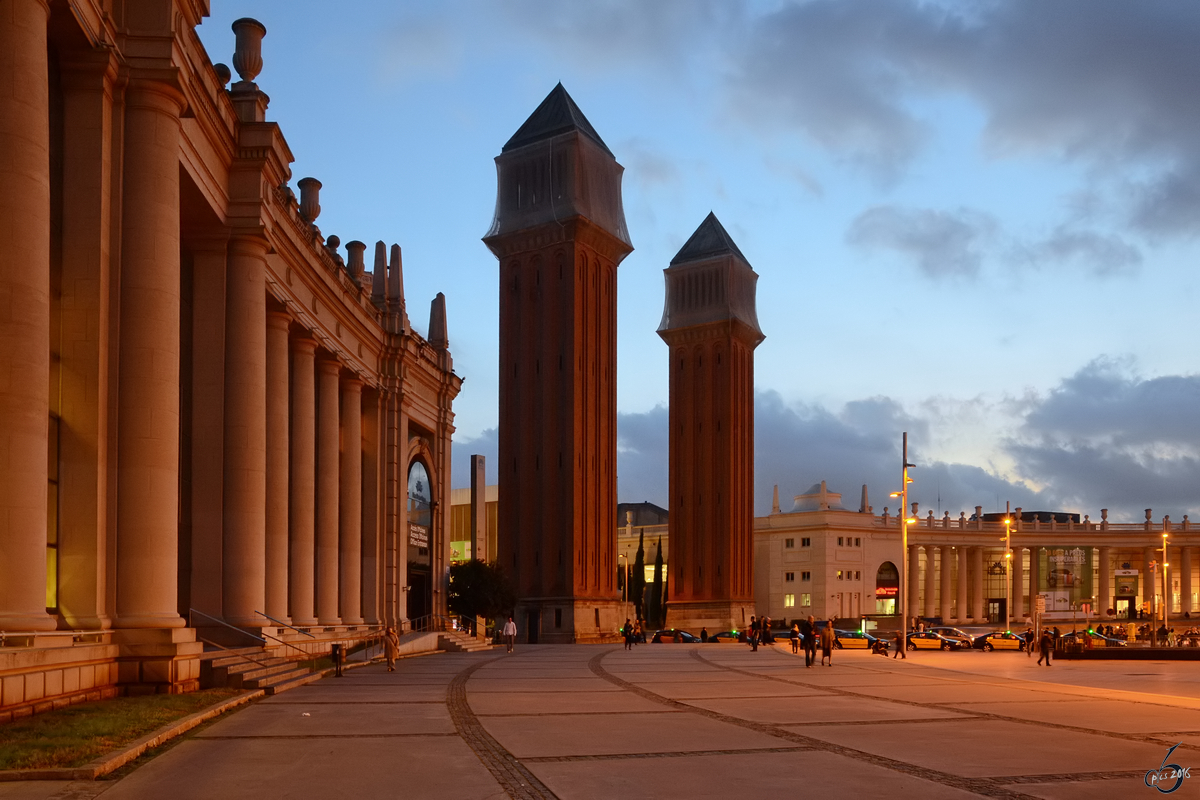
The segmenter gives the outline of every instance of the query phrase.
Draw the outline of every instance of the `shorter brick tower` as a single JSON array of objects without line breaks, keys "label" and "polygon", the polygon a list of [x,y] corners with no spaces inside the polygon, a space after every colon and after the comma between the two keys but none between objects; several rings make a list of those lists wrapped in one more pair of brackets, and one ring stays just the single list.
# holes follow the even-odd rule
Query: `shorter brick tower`
[{"label": "shorter brick tower", "polygon": [[671,551],[668,626],[696,631],[705,625],[713,632],[744,627],[754,613],[753,586],[753,351],[764,338],[756,316],[756,274],[716,217],[710,213],[664,271],[666,287],[665,313],[658,332],[670,349],[669,523]]}]

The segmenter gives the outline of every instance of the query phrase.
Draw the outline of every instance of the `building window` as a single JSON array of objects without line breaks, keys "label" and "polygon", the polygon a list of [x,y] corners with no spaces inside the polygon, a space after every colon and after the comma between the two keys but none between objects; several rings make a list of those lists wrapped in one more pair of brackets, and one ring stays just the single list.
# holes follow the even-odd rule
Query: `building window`
[{"label": "building window", "polygon": [[554,614],[555,623],[555,628],[562,628],[562,608],[556,608]]},{"label": "building window", "polygon": [[855,543],[854,547],[861,547],[861,538],[857,537],[856,537],[854,541]]},{"label": "building window", "polygon": [[795,578],[794,576],[794,572],[786,572],[784,577],[785,582],[793,582]]},{"label": "building window", "polygon": [[789,549],[795,546],[794,542],[795,542],[794,538],[786,538],[784,541],[784,547]]},{"label": "building window", "polygon": [[811,607],[811,594],[807,593],[801,593],[801,607]]},{"label": "building window", "polygon": [[843,537],[838,537],[837,542],[838,546],[843,546]]},{"label": "building window", "polygon": [[784,594],[784,608],[791,608],[795,606],[795,594]]},{"label": "building window", "polygon": [[801,574],[801,581],[811,581],[811,573],[807,571],[803,571]]},{"label": "building window", "polygon": [[856,580],[860,580],[861,578],[860,571],[855,570],[854,575],[854,579]]},{"label": "building window", "polygon": [[811,547],[811,539],[806,537],[801,539],[801,547]]},{"label": "building window", "polygon": [[844,580],[844,572],[840,570],[836,571],[836,576],[837,580]]}]

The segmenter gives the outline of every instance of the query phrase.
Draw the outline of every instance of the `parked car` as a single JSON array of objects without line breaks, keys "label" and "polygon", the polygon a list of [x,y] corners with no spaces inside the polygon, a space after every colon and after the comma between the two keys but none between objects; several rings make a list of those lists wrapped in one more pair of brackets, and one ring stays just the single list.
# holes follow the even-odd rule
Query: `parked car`
[{"label": "parked car", "polygon": [[700,643],[700,639],[692,634],[685,631],[674,629],[663,629],[655,632],[650,643]]},{"label": "parked car", "polygon": [[870,649],[878,638],[857,630],[844,630],[834,629],[835,636],[834,647],[840,649]]},{"label": "parked car", "polygon": [[973,644],[974,648],[986,651],[1001,650],[1013,650],[1024,651],[1027,646],[1023,637],[1009,631],[986,633],[976,637]]},{"label": "parked car", "polygon": [[1091,631],[1078,631],[1065,634],[1059,637],[1059,641],[1065,643],[1073,643],[1078,642],[1087,647],[1087,639],[1091,639],[1091,647],[1124,647],[1128,645],[1125,641],[1110,637]]},{"label": "parked car", "polygon": [[907,650],[929,649],[956,650],[961,646],[958,641],[952,640],[933,631],[924,631],[908,633],[907,644]]},{"label": "parked car", "polygon": [[745,631],[730,630],[711,634],[708,640],[710,643],[721,642],[746,642],[746,635]]},{"label": "parked car", "polygon": [[974,638],[960,629],[947,626],[938,626],[930,629],[933,632],[938,633],[947,638],[958,642],[961,647],[969,648],[973,646]]}]

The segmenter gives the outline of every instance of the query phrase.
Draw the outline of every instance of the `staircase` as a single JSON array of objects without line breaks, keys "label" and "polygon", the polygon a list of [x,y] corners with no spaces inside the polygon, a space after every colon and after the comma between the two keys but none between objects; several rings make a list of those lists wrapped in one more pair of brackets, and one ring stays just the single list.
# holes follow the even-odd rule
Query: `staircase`
[{"label": "staircase", "polygon": [[260,647],[241,648],[205,651],[201,656],[201,685],[207,688],[218,687],[239,688],[251,690],[260,689],[271,695],[315,681],[322,677],[321,672],[313,672],[296,661],[277,657],[268,657]]},{"label": "staircase", "polygon": [[438,649],[444,650],[448,652],[479,652],[491,650],[493,645],[461,631],[454,631],[438,632]]}]

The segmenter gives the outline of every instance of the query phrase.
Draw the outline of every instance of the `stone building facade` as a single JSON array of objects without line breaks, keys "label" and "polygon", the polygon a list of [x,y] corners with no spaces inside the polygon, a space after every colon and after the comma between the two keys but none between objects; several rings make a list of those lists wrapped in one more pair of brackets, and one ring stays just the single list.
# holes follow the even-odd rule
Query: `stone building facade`
[{"label": "stone building facade", "polygon": [[249,644],[234,628],[287,641],[309,631],[307,650],[366,635],[374,627],[444,610],[452,405],[462,383],[452,370],[443,295],[433,300],[427,338],[408,325],[399,248],[376,244],[373,273],[365,270],[365,243],[324,237],[317,227],[320,182],[306,177],[290,189],[292,154],[278,124],[267,120],[268,96],[256,86],[264,27],[253,19],[235,22],[234,83],[227,66],[211,63],[194,30],[208,12],[208,0],[6,0],[0,18],[0,172],[0,675],[3,709],[21,712],[114,691],[186,691],[197,686],[199,638]]},{"label": "stone building facade", "polygon": [[[867,502],[865,486],[859,510],[848,509],[822,482],[796,498],[792,508],[755,519],[755,599],[760,611],[779,621],[805,617],[886,620],[897,615],[899,591],[906,591],[910,616],[961,624],[1024,624],[1042,597],[1045,620],[1130,619],[1156,611],[1160,619],[1165,597],[1170,618],[1190,616],[1199,609],[1196,556],[1200,533],[1189,521],[1154,520],[1150,509],[1141,523],[1109,523],[1105,509],[1096,523],[1086,515],[1013,510],[1009,527],[1001,519],[1006,515],[960,512],[959,516],[912,513],[918,520],[909,524],[908,577],[900,581],[902,564],[900,518],[887,510],[876,516]],[[1166,543],[1166,592],[1162,572],[1164,539]],[[1012,566],[1006,569],[1006,526]]]},{"label": "stone building facade", "polygon": [[501,497],[497,560],[512,576],[519,599],[516,611],[520,639],[531,642],[580,642],[614,638],[621,610],[616,578],[616,313],[618,264],[632,251],[621,200],[622,167],[561,84],[557,85],[496,156],[498,187],[495,217],[484,241],[500,263],[498,484]]}]

